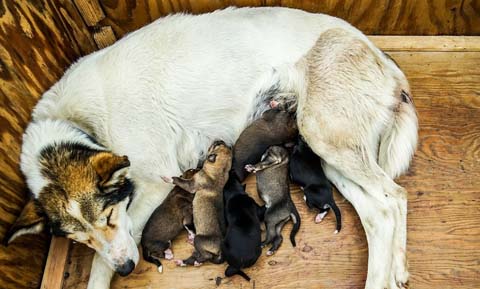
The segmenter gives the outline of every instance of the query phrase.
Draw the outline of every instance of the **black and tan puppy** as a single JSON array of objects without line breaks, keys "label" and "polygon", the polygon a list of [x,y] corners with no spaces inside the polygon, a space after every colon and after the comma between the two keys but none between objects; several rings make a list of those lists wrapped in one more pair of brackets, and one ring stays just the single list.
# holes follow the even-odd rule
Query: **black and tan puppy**
[{"label": "black and tan puppy", "polygon": [[240,269],[253,266],[261,254],[261,232],[260,223],[263,218],[264,210],[250,197],[247,194],[244,187],[237,178],[234,172],[231,171],[229,179],[224,189],[225,218],[227,225],[227,229],[225,237],[222,243],[222,252],[225,259],[228,263],[225,274],[228,277],[238,274],[250,282],[250,278]]},{"label": "black and tan puppy", "polygon": [[188,259],[176,261],[177,265],[183,266],[188,265],[200,265],[204,262],[208,261],[219,264],[223,262],[223,258],[221,252],[221,245],[225,229],[224,211],[223,202],[223,189],[228,179],[232,156],[231,149],[222,141],[215,141],[209,149],[207,157],[201,170],[196,173],[192,178],[188,179],[173,177],[172,180],[165,178],[163,180],[173,182],[174,184],[195,195],[193,201],[193,216],[196,233],[194,241],[195,252]]},{"label": "black and tan puppy", "polygon": [[301,186],[304,193],[304,198],[309,208],[315,208],[319,210],[319,214],[315,218],[315,222],[318,223],[322,221],[330,208],[334,211],[337,223],[335,234],[341,230],[341,213],[334,200],[332,186],[326,177],[322,168],[322,162],[321,158],[317,156],[305,142],[299,136],[299,140],[290,158],[290,175],[293,182]]},{"label": "black and tan puppy", "polygon": [[294,114],[277,108],[265,111],[260,118],[252,123],[242,132],[234,146],[233,151],[233,169],[240,181],[244,180],[248,174],[244,169],[245,165],[259,162],[262,155],[268,147],[294,141],[298,133],[298,131]]},{"label": "black and tan puppy", "polygon": [[[158,271],[162,273],[163,269],[161,262],[161,258],[169,259],[173,259],[173,254],[170,248],[171,242],[184,228],[189,232],[189,239],[191,239],[193,233],[190,228],[193,226],[193,216],[192,203],[194,195],[177,186],[175,186],[162,203],[152,214],[144,228],[141,241],[143,256],[145,260],[158,266]],[[182,177],[187,178],[191,178],[198,170],[186,170]]]},{"label": "black and tan puppy", "polygon": [[301,221],[297,210],[291,198],[289,189],[288,166],[289,156],[287,151],[284,147],[278,146],[273,146],[268,148],[261,158],[261,162],[254,165],[246,164],[245,169],[249,172],[256,173],[257,187],[259,195],[265,203],[266,211],[264,217],[267,231],[266,236],[266,240],[261,244],[264,246],[272,243],[272,247],[267,251],[267,255],[271,255],[278,249],[282,242],[281,230],[286,222],[292,219],[294,225],[290,235],[290,239],[293,246],[296,247],[295,236],[299,229]]}]

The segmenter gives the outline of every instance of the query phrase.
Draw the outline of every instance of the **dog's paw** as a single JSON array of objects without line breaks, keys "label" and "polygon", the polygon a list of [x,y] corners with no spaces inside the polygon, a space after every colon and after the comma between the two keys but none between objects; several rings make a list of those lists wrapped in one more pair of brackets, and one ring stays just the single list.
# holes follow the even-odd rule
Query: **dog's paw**
[{"label": "dog's paw", "polygon": [[248,165],[245,165],[245,170],[250,173],[255,173],[256,171],[254,166],[250,164],[246,164]]},{"label": "dog's paw", "polygon": [[184,262],[183,260],[176,260],[174,261],[176,265],[181,267],[185,267],[187,266]]},{"label": "dog's paw", "polygon": [[271,256],[276,252],[274,251],[268,250],[266,253],[267,256]]},{"label": "dog's paw", "polygon": [[197,267],[201,266],[203,263],[197,262],[199,261],[194,261],[194,266]]},{"label": "dog's paw", "polygon": [[323,221],[324,217],[326,216],[328,211],[323,212],[316,215],[315,219],[315,223],[319,223]]},{"label": "dog's paw", "polygon": [[161,176],[161,178],[164,182],[169,183],[173,183],[173,179],[169,177],[163,176]]},{"label": "dog's paw", "polygon": [[189,232],[187,239],[187,240],[186,242],[192,245],[194,245],[195,234],[190,234]]},{"label": "dog's paw", "polygon": [[165,259],[170,260],[172,260],[174,256],[172,251],[171,249],[167,249],[164,251]]},{"label": "dog's paw", "polygon": [[163,273],[163,266],[161,265],[159,266],[158,267],[158,271],[159,273]]}]

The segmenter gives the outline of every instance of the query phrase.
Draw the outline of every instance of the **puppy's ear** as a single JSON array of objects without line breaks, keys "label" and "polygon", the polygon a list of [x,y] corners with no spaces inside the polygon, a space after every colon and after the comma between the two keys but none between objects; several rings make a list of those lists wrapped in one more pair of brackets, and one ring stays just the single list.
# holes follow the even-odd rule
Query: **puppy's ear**
[{"label": "puppy's ear", "polygon": [[30,234],[39,234],[44,230],[46,221],[45,215],[43,214],[41,209],[32,198],[27,203],[23,209],[20,215],[5,236],[4,241],[5,246],[9,244],[14,240],[23,235]]},{"label": "puppy's ear", "polygon": [[108,152],[101,152],[91,157],[91,164],[94,169],[99,177],[99,185],[102,187],[107,187],[112,186],[118,183],[123,181],[128,172],[129,167],[130,163],[127,156],[118,156],[112,153]]}]

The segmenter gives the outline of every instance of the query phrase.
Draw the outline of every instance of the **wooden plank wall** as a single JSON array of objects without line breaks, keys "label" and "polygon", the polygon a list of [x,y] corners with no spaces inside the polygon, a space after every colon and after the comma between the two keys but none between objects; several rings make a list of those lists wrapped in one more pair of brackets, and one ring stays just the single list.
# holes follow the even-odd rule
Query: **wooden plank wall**
[{"label": "wooden plank wall", "polygon": [[394,1],[386,0],[338,0],[334,1],[290,0],[136,0],[119,1],[113,0],[99,0],[107,17],[100,23],[112,26],[117,36],[121,36],[142,26],[163,15],[176,12],[184,12],[203,13],[230,6],[282,6],[301,9],[312,12],[325,13],[345,19],[367,34],[400,35],[480,35],[480,1],[476,0],[398,0]]},{"label": "wooden plank wall", "polygon": [[[1,0],[0,5],[0,165],[0,240],[3,236],[20,212],[26,200],[27,195],[24,182],[18,167],[21,138],[24,129],[29,119],[32,108],[41,94],[60,78],[65,69],[80,56],[98,49],[74,4],[70,1],[45,1]],[[43,235],[39,237],[30,236],[13,243],[8,247],[0,246],[0,288],[37,288],[40,284],[42,270],[48,248],[49,236]]]},{"label": "wooden plank wall", "polygon": [[[29,119],[32,108],[42,93],[61,76],[65,69],[79,57],[110,44],[120,37],[166,14],[183,11],[201,13],[232,5],[241,6],[284,6],[304,9],[308,11],[327,13],[344,18],[369,34],[406,34],[429,35],[443,34],[456,35],[480,35],[480,0],[450,0],[446,1],[412,0],[387,1],[359,0],[316,1],[304,0],[263,0],[124,0],[0,0],[0,109],[0,239],[16,219],[26,199],[27,192],[18,167],[18,163],[22,133]],[[0,245],[0,276],[0,288],[34,288],[38,286],[48,244],[48,236],[27,237],[6,248]]]}]

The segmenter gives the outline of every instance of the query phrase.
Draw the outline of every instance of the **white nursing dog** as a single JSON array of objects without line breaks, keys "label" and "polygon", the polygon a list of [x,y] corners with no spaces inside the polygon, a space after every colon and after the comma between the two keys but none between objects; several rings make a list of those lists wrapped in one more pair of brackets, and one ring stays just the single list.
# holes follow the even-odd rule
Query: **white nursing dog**
[{"label": "white nursing dog", "polygon": [[33,119],[25,132],[20,165],[34,196],[9,234],[10,241],[23,234],[39,232],[47,223],[52,232],[86,244],[96,250],[89,283],[91,289],[108,288],[114,271],[122,275],[130,274],[139,259],[137,246],[142,229],[153,210],[160,204],[171,188],[160,177],[178,175],[186,169],[196,167],[210,144],[218,138],[232,145],[243,129],[266,109],[269,101],[289,94],[298,97],[297,118],[300,132],[315,152],[325,160],[324,168],[327,176],[356,209],[364,226],[369,244],[369,264],[366,288],[404,288],[408,278],[406,259],[406,191],[391,180],[407,169],[417,143],[417,120],[407,81],[398,67],[360,32],[342,20],[329,16],[282,8],[244,8],[224,10],[198,16],[186,15],[168,16],[130,34],[111,46],[82,58],[67,71],[60,81],[47,91],[34,109]]}]

